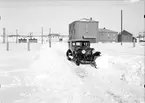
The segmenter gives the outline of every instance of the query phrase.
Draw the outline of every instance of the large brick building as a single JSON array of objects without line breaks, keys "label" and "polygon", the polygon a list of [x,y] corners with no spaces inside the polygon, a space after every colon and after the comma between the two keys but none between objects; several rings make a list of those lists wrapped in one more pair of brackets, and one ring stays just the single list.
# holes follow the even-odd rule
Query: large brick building
[{"label": "large brick building", "polygon": [[69,25],[69,40],[72,39],[83,39],[88,40],[92,43],[96,43],[98,40],[97,41],[98,37],[98,21],[95,21],[91,19],[80,19],[82,20],[75,21],[70,24]]},{"label": "large brick building", "polygon": [[117,38],[118,32],[114,31],[104,28],[103,29],[99,29],[98,42],[116,42],[119,40]]}]

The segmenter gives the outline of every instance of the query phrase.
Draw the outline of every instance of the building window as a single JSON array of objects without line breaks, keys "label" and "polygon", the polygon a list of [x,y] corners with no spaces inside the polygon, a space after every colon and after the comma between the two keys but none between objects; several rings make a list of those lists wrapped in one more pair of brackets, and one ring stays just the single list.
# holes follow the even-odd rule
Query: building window
[{"label": "building window", "polygon": [[71,30],[71,34],[73,34],[73,30]]},{"label": "building window", "polygon": [[75,27],[75,23],[73,23],[73,30]]},{"label": "building window", "polygon": [[115,34],[111,34],[115,37],[117,35]]},{"label": "building window", "polygon": [[74,35],[76,31],[74,28]]},{"label": "building window", "polygon": [[115,41],[115,38],[112,39]]},{"label": "building window", "polygon": [[109,32],[108,35],[107,33],[108,37],[110,36]]},{"label": "building window", "polygon": [[102,40],[103,40],[103,35],[99,38]]},{"label": "building window", "polygon": [[69,34],[71,34],[71,29],[69,29]]},{"label": "building window", "polygon": [[85,29],[86,33],[88,33],[88,24],[86,22]]}]

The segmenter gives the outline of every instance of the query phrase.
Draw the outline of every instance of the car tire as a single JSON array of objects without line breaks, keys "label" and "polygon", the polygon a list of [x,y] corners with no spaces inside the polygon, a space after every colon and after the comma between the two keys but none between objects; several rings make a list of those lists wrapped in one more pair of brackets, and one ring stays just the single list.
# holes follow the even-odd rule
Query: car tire
[{"label": "car tire", "polygon": [[75,60],[77,61],[75,62],[78,67],[80,64],[79,60]]},{"label": "car tire", "polygon": [[73,55],[72,54],[71,50],[68,50],[66,54],[67,58],[69,61],[71,60],[73,60],[69,57]]},{"label": "car tire", "polygon": [[96,57],[100,56],[101,52],[97,51],[98,52],[95,52],[94,56],[98,56]]}]

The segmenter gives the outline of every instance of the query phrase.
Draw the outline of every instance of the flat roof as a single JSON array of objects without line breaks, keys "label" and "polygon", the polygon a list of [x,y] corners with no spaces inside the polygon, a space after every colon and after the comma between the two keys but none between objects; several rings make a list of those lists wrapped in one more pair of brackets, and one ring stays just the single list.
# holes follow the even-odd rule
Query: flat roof
[{"label": "flat roof", "polygon": [[98,21],[75,21],[69,24],[72,24],[77,22],[84,23],[98,23]]},{"label": "flat roof", "polygon": [[92,17],[91,19],[83,18],[79,20],[76,20],[70,23],[71,24],[78,22],[85,23],[99,23],[99,21],[92,20]]},{"label": "flat roof", "polygon": [[98,29],[99,32],[103,32],[112,33],[118,33],[118,32],[104,28],[100,29]]},{"label": "flat roof", "polygon": [[68,42],[71,41],[85,41],[89,42],[89,40],[81,39],[70,39],[72,40],[68,40]]}]

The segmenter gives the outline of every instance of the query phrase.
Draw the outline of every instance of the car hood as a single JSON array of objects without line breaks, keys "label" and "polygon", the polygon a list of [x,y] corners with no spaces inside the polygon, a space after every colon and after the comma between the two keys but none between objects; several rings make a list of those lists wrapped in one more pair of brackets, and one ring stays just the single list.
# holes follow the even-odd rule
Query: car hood
[{"label": "car hood", "polygon": [[76,50],[92,50],[93,48],[88,47],[84,46],[86,47],[76,47]]},{"label": "car hood", "polygon": [[79,48],[81,47],[77,47],[76,50],[76,51],[80,52],[78,51],[82,52],[80,51],[85,50],[86,52],[86,54],[90,54],[93,49],[94,48],[83,47]]}]

